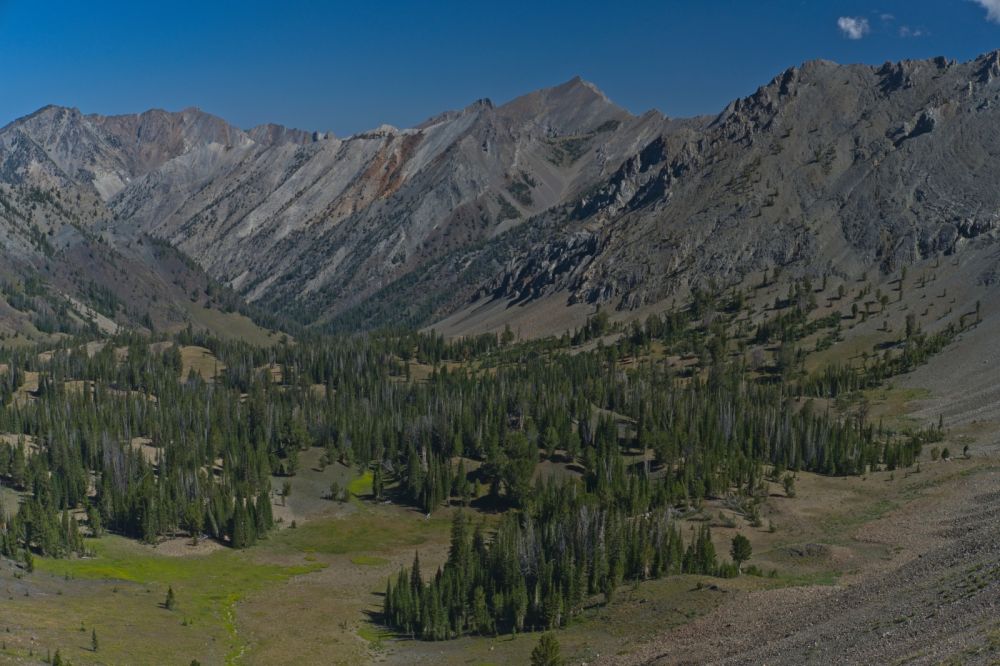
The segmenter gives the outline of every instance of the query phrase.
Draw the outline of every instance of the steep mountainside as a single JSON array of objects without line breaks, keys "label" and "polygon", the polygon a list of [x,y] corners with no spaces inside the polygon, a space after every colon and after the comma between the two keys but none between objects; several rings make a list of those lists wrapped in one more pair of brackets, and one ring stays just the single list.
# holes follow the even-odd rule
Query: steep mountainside
[{"label": "steep mountainside", "polygon": [[214,141],[253,143],[244,134],[209,116],[193,110],[171,115],[161,111],[111,118],[84,116],[74,109],[47,107],[0,130],[0,339],[37,338],[59,333],[74,333],[93,326],[110,332],[122,325],[145,327],[174,327],[188,324],[205,304],[236,308],[239,299],[219,288],[199,267],[166,244],[133,233],[126,237],[113,232],[113,215],[104,201],[131,181],[158,168],[195,146]]},{"label": "steep mountainside", "polygon": [[[633,117],[580,78],[495,106],[486,99],[404,130],[387,127],[343,139],[267,125],[244,132],[197,110],[116,117],[85,116],[74,110],[49,107],[0,130],[0,180],[8,190],[57,192],[80,234],[102,234],[119,250],[146,234],[164,239],[191,257],[212,276],[265,309],[313,324],[352,328],[394,323],[425,324],[481,309],[542,304],[548,310],[576,305],[579,313],[601,304],[627,312],[649,307],[709,281],[733,285],[776,266],[794,275],[855,277],[866,270],[888,272],[918,260],[993,241],[998,227],[1000,192],[991,184],[1000,169],[1000,55],[999,51],[962,64],[939,59],[870,66],[812,62],[788,70],[747,98],[735,101],[716,117],[672,121],[655,112]],[[31,229],[9,231],[8,253],[31,257]],[[503,312],[487,325],[471,316],[449,330],[460,333],[499,325]],[[980,273],[987,283],[997,268],[985,262]],[[567,324],[556,317],[549,329]]]},{"label": "steep mountainside", "polygon": [[995,238],[1000,216],[1000,192],[992,186],[1000,169],[998,52],[961,65],[941,59],[871,67],[812,62],[785,72],[750,97],[736,101],[700,132],[665,133],[632,157],[598,190],[547,216],[545,223],[559,230],[546,241],[513,258],[502,275],[490,282],[491,296],[529,299],[551,291],[567,291],[569,299],[633,308],[667,297],[688,286],[711,279],[736,284],[752,273],[777,266],[812,275],[856,276],[869,268],[888,272],[926,257],[957,252],[976,238]]},{"label": "steep mountainside", "polygon": [[217,276],[251,298],[270,304],[299,304],[305,315],[321,316],[359,303],[393,281],[448,254],[491,239],[528,218],[576,196],[614,172],[622,161],[664,130],[668,122],[655,112],[636,118],[616,106],[588,84],[577,79],[555,88],[536,92],[497,108],[484,99],[458,112],[443,114],[407,131],[386,127],[345,139],[325,138],[306,145],[290,142],[222,149],[216,144],[194,150],[131,184],[110,202],[122,222],[168,239]]}]

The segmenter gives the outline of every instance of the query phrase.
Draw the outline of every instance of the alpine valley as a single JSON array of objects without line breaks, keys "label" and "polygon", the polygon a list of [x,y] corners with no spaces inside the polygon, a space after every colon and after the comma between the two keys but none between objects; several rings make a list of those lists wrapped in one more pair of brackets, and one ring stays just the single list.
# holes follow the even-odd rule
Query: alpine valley
[{"label": "alpine valley", "polygon": [[868,66],[812,61],[790,69],[713,116],[671,119],[654,110],[634,116],[580,77],[497,105],[485,98],[404,129],[387,126],[346,137],[267,124],[243,130],[196,108],[107,117],[49,105],[0,129],[0,592],[0,661],[7,663],[837,663],[990,663],[1000,642],[995,605],[1000,584],[1000,122],[1000,50],[963,63],[939,58]]}]

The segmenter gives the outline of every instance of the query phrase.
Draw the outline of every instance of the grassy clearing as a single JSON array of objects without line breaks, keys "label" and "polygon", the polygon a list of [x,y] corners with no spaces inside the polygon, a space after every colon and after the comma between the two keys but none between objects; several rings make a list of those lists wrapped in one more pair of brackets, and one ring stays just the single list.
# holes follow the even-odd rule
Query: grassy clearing
[{"label": "grassy clearing", "polygon": [[388,565],[390,563],[388,559],[380,557],[368,555],[357,555],[350,558],[352,564],[363,566],[374,566],[379,567]]},{"label": "grassy clearing", "polygon": [[827,516],[821,522],[823,529],[830,534],[843,535],[850,530],[883,517],[898,506],[898,502],[885,498],[881,498],[869,504],[863,505],[856,510],[849,513],[839,513]]},{"label": "grassy clearing", "polygon": [[875,330],[855,331],[847,330],[844,334],[844,340],[820,352],[813,352],[806,358],[805,367],[808,372],[816,371],[829,365],[842,364],[860,365],[860,355],[866,352],[871,354],[878,345],[894,340],[897,335]]},{"label": "grassy clearing", "polygon": [[[447,510],[438,512],[428,520],[424,515],[401,506],[351,501],[349,513],[313,519],[295,529],[282,530],[256,549],[259,557],[278,562],[299,562],[303,556],[327,564],[323,570],[249,596],[238,608],[240,634],[254,637],[246,658],[247,663],[315,663],[348,664],[370,663],[389,652],[394,641],[386,631],[375,623],[374,615],[381,609],[380,592],[384,590],[387,578],[412,560],[414,551],[419,549],[421,561],[432,571],[446,558],[451,515]],[[295,623],[283,622],[277,618],[296,617]]]},{"label": "grassy clearing", "polygon": [[280,341],[282,334],[272,332],[260,327],[248,318],[238,313],[225,313],[221,311],[207,308],[185,301],[187,310],[193,321],[204,326],[222,339],[239,339],[260,346],[270,346]]},{"label": "grassy clearing", "polygon": [[358,635],[363,639],[369,642],[374,649],[381,649],[384,640],[387,640],[393,637],[393,633],[378,626],[372,623],[362,624],[358,631]]},{"label": "grassy clearing", "polygon": [[[94,558],[61,560],[36,557],[36,572],[21,579],[3,575],[4,594],[0,598],[0,616],[10,631],[0,662],[27,660],[31,651],[36,657],[57,649],[74,664],[105,663],[151,664],[170,663],[287,663],[290,654],[300,663],[365,663],[388,635],[367,618],[365,611],[373,606],[372,591],[384,585],[385,578],[420,547],[422,555],[442,550],[450,525],[449,511],[430,520],[403,507],[357,503],[352,513],[341,518],[320,517],[299,528],[280,530],[256,547],[245,551],[221,550],[201,555],[163,555],[153,548],[113,535],[89,542]],[[172,611],[162,605],[171,586],[178,604]],[[90,633],[93,628],[100,638],[100,652],[90,651]],[[330,653],[317,651],[316,636],[321,636]]]},{"label": "grassy clearing", "polygon": [[794,573],[781,575],[775,579],[768,579],[776,582],[775,587],[785,587],[808,586],[830,586],[838,584],[841,576],[839,572],[831,571],[818,571],[807,573]]},{"label": "grassy clearing", "polygon": [[[147,584],[172,585],[179,596],[186,586],[191,586],[190,595],[184,595],[190,604],[186,616],[197,618],[199,613],[211,609],[214,602],[225,596],[225,590],[239,590],[269,582],[286,580],[289,576],[308,572],[310,567],[292,569],[255,563],[242,552],[227,550],[189,558],[160,556],[155,551],[127,539],[115,536],[109,536],[89,543],[96,556],[82,559],[39,559],[38,570],[71,578],[119,580]],[[198,587],[206,584],[215,589],[210,593]]]},{"label": "grassy clearing", "polygon": [[24,379],[20,387],[14,393],[14,404],[19,405],[23,405],[34,399],[34,393],[39,389],[39,373],[36,371],[24,371]]},{"label": "grassy clearing", "polygon": [[225,365],[208,349],[198,346],[184,346],[180,348],[182,364],[181,379],[186,379],[193,370],[206,381],[214,381],[215,377],[225,369]]},{"label": "grassy clearing", "polygon": [[[236,628],[234,607],[246,594],[285,582],[291,577],[320,569],[323,565],[283,566],[255,561],[250,553],[227,550],[199,556],[173,557],[159,555],[149,548],[120,537],[110,536],[90,543],[96,554],[94,558],[59,560],[37,558],[36,565],[39,574],[47,574],[54,579],[62,578],[68,588],[89,591],[82,599],[86,604],[77,612],[61,612],[57,615],[70,625],[79,621],[96,628],[102,636],[100,660],[115,663],[153,663],[150,655],[159,654],[163,661],[188,661],[193,658],[212,663],[235,660],[245,648]],[[59,637],[56,630],[55,644],[75,663],[91,661],[96,655],[66,653],[74,641]],[[178,604],[173,611],[162,606],[169,587],[174,590]],[[137,624],[142,627],[143,641],[135,641],[129,627]],[[76,605],[71,601],[59,601],[68,611]],[[59,592],[59,596],[72,599],[78,595]]]},{"label": "grassy clearing", "polygon": [[350,497],[358,499],[371,496],[373,492],[373,474],[370,470],[351,480],[346,487]]},{"label": "grassy clearing", "polygon": [[20,496],[16,491],[11,488],[4,487],[0,487],[0,520],[4,520],[8,517],[12,517],[16,514],[19,507],[20,500]]},{"label": "grassy clearing", "polygon": [[397,507],[377,505],[362,505],[359,511],[347,518],[311,521],[295,529],[286,529],[276,534],[263,545],[262,549],[279,553],[304,553],[334,555],[373,553],[402,547],[416,547],[432,539],[447,535],[450,529],[450,513],[438,512],[428,519],[419,513]]},{"label": "grassy clearing", "polygon": [[910,410],[909,402],[925,399],[931,396],[930,391],[920,388],[909,388],[890,386],[867,390],[864,394],[871,404],[871,419],[876,421],[881,419],[888,427],[899,430],[914,429],[931,424],[919,423],[908,415]]}]

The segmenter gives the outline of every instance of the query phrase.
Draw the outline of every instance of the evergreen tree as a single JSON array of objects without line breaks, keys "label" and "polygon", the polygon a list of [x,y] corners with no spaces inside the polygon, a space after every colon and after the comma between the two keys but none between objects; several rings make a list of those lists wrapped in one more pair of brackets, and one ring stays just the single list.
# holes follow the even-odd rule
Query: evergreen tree
[{"label": "evergreen tree", "polygon": [[531,653],[530,662],[532,666],[560,666],[565,663],[561,656],[559,643],[552,632],[547,632],[542,634],[537,644]]},{"label": "evergreen tree", "polygon": [[732,538],[730,552],[731,558],[739,571],[743,562],[749,560],[752,554],[752,547],[749,540],[741,534],[737,534]]}]

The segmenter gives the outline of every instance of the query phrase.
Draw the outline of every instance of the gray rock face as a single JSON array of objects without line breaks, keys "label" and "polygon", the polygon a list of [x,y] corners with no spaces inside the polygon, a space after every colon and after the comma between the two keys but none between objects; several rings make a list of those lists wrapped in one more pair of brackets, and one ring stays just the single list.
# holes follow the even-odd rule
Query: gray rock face
[{"label": "gray rock face", "polygon": [[210,145],[231,146],[250,143],[249,137],[219,119],[195,109],[187,109],[176,114],[154,109],[137,115],[107,117],[81,114],[78,110],[49,106],[0,130],[0,140],[18,137],[42,151],[64,177],[76,183],[92,185],[105,200],[110,199],[134,179],[141,177],[197,146]]},{"label": "gray rock face", "polygon": [[225,149],[217,144],[195,148],[129,184],[109,202],[122,223],[168,239],[215,275],[255,301],[311,308],[321,316],[343,312],[408,274],[461,249],[485,243],[536,215],[575,197],[617,169],[624,158],[655,138],[669,123],[657,113],[635,118],[609,101],[591,85],[576,78],[560,86],[532,93],[499,107],[483,99],[462,110],[443,114],[407,131],[384,127],[344,139],[329,137],[309,142],[274,130],[252,130],[246,142]]},{"label": "gray rock face", "polygon": [[[887,271],[928,256],[958,252],[968,239],[993,237],[1000,226],[1000,191],[994,185],[1000,169],[1000,126],[993,102],[1000,99],[1000,82],[988,74],[998,63],[995,52],[963,65],[940,59],[872,67],[813,62],[788,70],[747,98],[736,101],[706,125],[667,131],[625,162],[606,182],[572,205],[566,222],[549,221],[556,228],[545,245],[527,248],[483,293],[519,298],[521,293],[504,285],[546,281],[544,292],[567,291],[569,301],[604,302],[626,309],[652,303],[707,280],[735,284],[752,273],[778,265],[803,274],[839,273],[852,276],[870,268]],[[525,267],[558,263],[550,248],[558,233],[570,237],[581,224],[598,236],[595,253],[578,256],[568,248],[560,279],[548,279],[552,272],[525,273]]]},{"label": "gray rock face", "polygon": [[[132,182],[160,169],[196,146],[218,146],[223,150],[254,143],[242,132],[213,117],[193,109],[175,113],[151,111],[139,115],[115,117],[87,116],[74,109],[47,107],[0,130],[0,281],[5,291],[20,291],[27,280],[36,285],[27,310],[12,308],[0,294],[0,333],[38,334],[36,327],[54,319],[82,321],[92,319],[94,300],[104,301],[106,314],[101,327],[112,331],[116,318],[127,324],[177,325],[186,320],[185,308],[191,288],[206,286],[205,276],[172,251],[139,243],[137,234],[123,236],[113,232],[113,214],[107,203]],[[116,312],[111,312],[111,299],[117,299]]]},{"label": "gray rock face", "polygon": [[1000,227],[1000,131],[1000,51],[963,64],[940,59],[862,66],[815,61],[787,70],[749,97],[734,101],[716,117],[670,120],[655,112],[633,117],[580,78],[521,97],[499,107],[484,99],[403,130],[385,126],[344,139],[268,125],[242,131],[197,110],[105,118],[51,106],[0,130],[0,181],[8,187],[44,187],[77,195],[113,225],[115,238],[147,233],[170,241],[216,278],[265,307],[321,324],[335,320],[355,326],[433,321],[478,299],[524,302],[561,293],[569,303],[603,303],[622,309],[643,307],[705,282],[736,283],[753,273],[780,265],[792,273],[853,275],[872,268],[887,271],[927,256],[958,252],[972,239],[991,239]]}]

